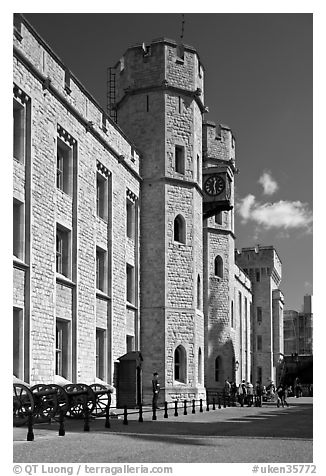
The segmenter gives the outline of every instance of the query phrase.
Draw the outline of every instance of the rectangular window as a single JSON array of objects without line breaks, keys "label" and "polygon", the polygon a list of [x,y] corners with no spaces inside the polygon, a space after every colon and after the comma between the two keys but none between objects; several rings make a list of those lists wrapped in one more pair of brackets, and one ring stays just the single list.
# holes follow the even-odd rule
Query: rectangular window
[{"label": "rectangular window", "polygon": [[131,352],[135,350],[134,343],[134,336],[130,335],[126,335],[126,350],[127,352]]},{"label": "rectangular window", "polygon": [[135,203],[127,198],[126,203],[127,226],[127,237],[133,240],[135,237],[135,232],[136,212],[136,208]]},{"label": "rectangular window", "polygon": [[61,320],[57,320],[56,325],[56,362],[55,369],[56,375],[60,375],[67,379],[69,378],[69,332],[69,322]]},{"label": "rectangular window", "polygon": [[260,323],[262,322],[262,309],[261,307],[257,307],[256,312],[257,310],[257,322]]},{"label": "rectangular window", "polygon": [[24,163],[25,159],[25,149],[26,127],[26,111],[24,106],[19,102],[14,99],[13,102],[13,152],[14,158],[23,163]]},{"label": "rectangular window", "polygon": [[241,292],[238,293],[239,305],[239,317],[241,321],[242,318],[242,296]]},{"label": "rectangular window", "polygon": [[132,304],[135,304],[135,272],[134,267],[128,264],[126,266],[126,277],[127,297],[127,301]]},{"label": "rectangular window", "polygon": [[231,326],[233,329],[234,325],[234,303],[232,299],[231,304]]},{"label": "rectangular window", "polygon": [[70,232],[57,224],[56,237],[56,271],[62,275],[71,278],[71,267]]},{"label": "rectangular window", "polygon": [[219,212],[219,213],[215,215],[215,223],[221,225],[222,225],[222,221],[223,217],[222,213],[224,212]]},{"label": "rectangular window", "polygon": [[96,377],[100,379],[105,380],[105,330],[97,328],[96,331]]},{"label": "rectangular window", "polygon": [[257,379],[261,384],[262,380],[262,368],[263,367],[259,366],[257,368]]},{"label": "rectangular window", "polygon": [[24,260],[25,242],[25,233],[24,204],[14,199],[13,204],[13,255],[17,258],[23,261]]},{"label": "rectangular window", "polygon": [[13,308],[13,373],[17,378],[24,379],[24,331],[23,314],[23,310],[18,308]]},{"label": "rectangular window", "polygon": [[197,153],[197,182],[200,182],[201,175],[200,171],[201,173],[200,166],[200,157]]},{"label": "rectangular window", "polygon": [[261,335],[257,335],[257,351],[262,351],[262,337]]},{"label": "rectangular window", "polygon": [[180,96],[178,98],[178,112],[181,113],[182,111],[182,100]]},{"label": "rectangular window", "polygon": [[258,269],[255,270],[256,274],[256,282],[260,282],[260,270]]},{"label": "rectangular window", "polygon": [[185,162],[184,151],[184,147],[180,146],[175,146],[175,170],[177,173],[184,174],[185,172]]},{"label": "rectangular window", "polygon": [[107,268],[107,255],[106,251],[103,250],[98,247],[96,249],[96,288],[106,293],[107,293],[108,289]]},{"label": "rectangular window", "polygon": [[69,195],[72,195],[73,171],[73,149],[64,142],[58,138],[57,141],[57,188]]},{"label": "rectangular window", "polygon": [[98,216],[107,222],[108,220],[108,179],[107,179],[99,173],[97,173],[97,179],[96,202],[96,206],[97,216]]}]

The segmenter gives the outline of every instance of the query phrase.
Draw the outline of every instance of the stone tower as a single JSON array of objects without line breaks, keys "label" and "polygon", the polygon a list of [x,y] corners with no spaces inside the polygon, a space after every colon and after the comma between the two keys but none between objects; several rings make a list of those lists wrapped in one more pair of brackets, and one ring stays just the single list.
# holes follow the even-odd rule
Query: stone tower
[{"label": "stone tower", "polygon": [[141,307],[140,348],[143,358],[143,401],[148,404],[152,393],[151,382],[153,371],[159,372],[162,389],[160,399],[170,401],[176,398],[201,398],[205,396],[203,376],[204,372],[203,264],[202,247],[203,233],[202,222],[203,204],[201,187],[202,179],[202,115],[205,111],[203,91],[203,70],[197,52],[191,46],[181,45],[167,39],[156,39],[149,46],[139,45],[129,48],[114,68],[117,123],[136,144],[141,153],[141,174],[143,182],[141,196],[141,234],[140,293]]},{"label": "stone tower", "polygon": [[205,349],[205,382],[208,394],[213,395],[222,388],[226,377],[235,381],[235,364],[237,352],[236,346],[237,342],[235,331],[234,284],[234,197],[235,151],[235,139],[229,127],[221,125],[217,127],[214,122],[205,122],[203,126],[203,181],[204,203],[204,240],[203,244],[204,252],[204,277]]},{"label": "stone tower", "polygon": [[260,380],[263,385],[267,385],[271,380],[277,383],[277,372],[280,356],[284,352],[283,347],[283,312],[284,298],[282,293],[279,289],[282,275],[282,264],[278,255],[273,246],[259,246],[251,248],[244,248],[236,253],[236,262],[245,272],[249,277],[252,283],[253,290],[252,323],[251,329],[252,335],[253,358],[252,365],[252,381]]}]

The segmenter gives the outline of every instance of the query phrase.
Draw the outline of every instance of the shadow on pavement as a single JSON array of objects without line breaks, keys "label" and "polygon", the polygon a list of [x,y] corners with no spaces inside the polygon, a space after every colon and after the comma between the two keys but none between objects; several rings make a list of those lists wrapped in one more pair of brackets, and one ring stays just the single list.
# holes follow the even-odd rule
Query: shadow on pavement
[{"label": "shadow on pavement", "polygon": [[[313,431],[312,404],[301,404],[279,409],[274,407],[252,408],[237,408],[219,409],[194,415],[175,417],[170,414],[168,419],[163,419],[163,412],[158,412],[156,421],[151,421],[151,415],[144,413],[144,423],[138,423],[137,414],[130,415],[128,425],[124,425],[122,419],[111,419],[109,430],[104,427],[105,419],[90,420],[90,434],[94,433],[103,435],[110,434],[119,434],[138,439],[169,442],[177,444],[198,445],[211,444],[204,441],[203,437],[287,438],[308,439],[313,438]],[[42,436],[55,436],[59,426],[56,422],[51,424],[35,425],[35,440]],[[83,420],[65,420],[66,434],[84,434],[83,427]],[[24,435],[27,431],[27,427],[22,428],[16,428],[16,434]],[[25,440],[24,436],[15,440]]]}]

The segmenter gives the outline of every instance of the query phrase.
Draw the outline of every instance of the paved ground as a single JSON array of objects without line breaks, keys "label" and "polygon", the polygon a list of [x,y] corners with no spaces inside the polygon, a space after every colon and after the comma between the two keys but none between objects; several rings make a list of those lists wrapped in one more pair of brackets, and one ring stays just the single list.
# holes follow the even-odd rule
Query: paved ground
[{"label": "paved ground", "polygon": [[188,408],[188,415],[183,415],[183,411],[179,409],[179,417],[173,417],[173,410],[169,410],[169,419],[163,419],[163,411],[158,412],[157,421],[152,421],[150,412],[144,414],[144,423],[139,423],[137,414],[128,416],[129,425],[124,425],[122,419],[111,419],[111,429],[104,429],[104,418],[91,422],[89,433],[83,431],[83,421],[66,421],[66,437],[58,437],[58,424],[36,426],[34,430],[35,438],[33,442],[26,442],[27,427],[14,428],[13,462],[40,463],[62,462],[71,463],[87,462],[92,463],[166,463],[194,462],[203,463],[255,462],[294,463],[313,463],[312,440],[313,436],[312,425],[312,398],[305,397],[298,399],[289,399],[290,408],[278,408],[274,405],[266,405],[261,408],[250,407],[224,408],[199,413],[197,408],[194,416]]}]

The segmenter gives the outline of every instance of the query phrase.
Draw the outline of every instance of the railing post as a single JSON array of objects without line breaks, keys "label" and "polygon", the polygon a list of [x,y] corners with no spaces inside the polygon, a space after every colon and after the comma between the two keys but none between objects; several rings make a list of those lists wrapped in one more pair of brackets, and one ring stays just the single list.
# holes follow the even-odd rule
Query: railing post
[{"label": "railing post", "polygon": [[184,400],[184,410],[183,414],[186,415],[187,415],[187,400]]},{"label": "railing post", "polygon": [[127,405],[124,405],[124,416],[123,423],[124,425],[128,425],[127,412]]},{"label": "railing post", "polygon": [[168,404],[165,400],[164,405],[164,418],[168,418]]},{"label": "railing post", "polygon": [[209,401],[207,397],[206,402],[206,411],[209,411]]},{"label": "railing post", "polygon": [[213,410],[217,409],[215,407],[215,399],[213,396],[212,409]]},{"label": "railing post", "polygon": [[179,402],[175,401],[175,407],[174,416],[177,417],[178,415],[178,403]]},{"label": "railing post", "polygon": [[200,401],[200,412],[203,412],[203,404],[202,406],[203,403],[201,398]]},{"label": "railing post", "polygon": [[34,441],[34,436],[33,429],[34,419],[32,411],[30,411],[28,415],[28,426],[27,441]]},{"label": "railing post", "polygon": [[156,411],[156,407],[157,406],[153,405],[152,410],[153,410],[152,419],[153,420],[157,420]]},{"label": "railing post", "polygon": [[225,392],[223,395],[223,407],[226,408],[226,401]]},{"label": "railing post", "polygon": [[86,403],[84,405],[84,430],[85,432],[89,432],[90,431],[89,420],[89,409],[87,405],[87,400]]},{"label": "railing post", "polygon": [[221,399],[219,394],[218,397],[218,409],[221,409]]},{"label": "railing post", "polygon": [[143,422],[143,416],[142,407],[142,403],[140,403],[139,406],[139,417],[138,421],[141,422]]},{"label": "railing post", "polygon": [[228,407],[232,406],[231,405],[230,400],[230,396],[228,396]]},{"label": "railing post", "polygon": [[195,399],[193,399],[192,402],[192,414],[195,414]]},{"label": "railing post", "polygon": [[107,405],[106,404],[105,415],[105,428],[110,428],[110,400],[109,398]]},{"label": "railing post", "polygon": [[62,408],[60,406],[59,413],[59,431],[58,435],[61,436],[65,436],[64,419],[64,413]]}]

